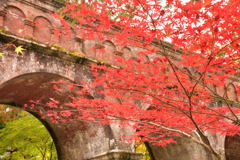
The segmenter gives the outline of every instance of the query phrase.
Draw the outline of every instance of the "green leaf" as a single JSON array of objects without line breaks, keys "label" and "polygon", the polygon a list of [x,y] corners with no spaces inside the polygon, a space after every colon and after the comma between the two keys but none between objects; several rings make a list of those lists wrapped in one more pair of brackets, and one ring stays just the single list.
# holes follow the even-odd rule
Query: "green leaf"
[{"label": "green leaf", "polygon": [[25,50],[21,45],[15,48],[15,52],[18,54],[23,54],[24,49]]},{"label": "green leaf", "polygon": [[227,54],[224,52],[220,52],[216,55],[219,57],[223,57]]},{"label": "green leaf", "polygon": [[[6,122],[4,122],[4,126],[0,130],[0,159],[3,160],[10,160],[8,159],[15,160],[38,160],[43,159],[41,152],[42,151],[46,152],[45,153],[45,159],[50,159],[52,156],[51,160],[57,160],[57,153],[54,145],[50,135],[49,133],[40,121],[33,116],[27,112],[23,111],[19,112],[16,117],[10,121]],[[5,154],[10,149],[12,150],[17,149],[16,151],[9,155],[2,157],[1,156]],[[6,113],[10,114],[10,112]],[[1,118],[1,113],[0,116]]]}]

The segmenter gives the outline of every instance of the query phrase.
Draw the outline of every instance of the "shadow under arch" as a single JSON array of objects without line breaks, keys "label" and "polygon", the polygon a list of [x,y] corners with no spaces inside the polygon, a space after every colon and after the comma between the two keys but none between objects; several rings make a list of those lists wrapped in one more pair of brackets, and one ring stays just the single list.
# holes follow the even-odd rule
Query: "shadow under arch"
[{"label": "shadow under arch", "polygon": [[[42,120],[39,111],[43,107],[48,107],[45,105],[41,105],[33,108],[28,107],[27,111],[29,112],[42,121],[42,122],[46,127],[51,135],[54,141],[56,147],[59,160],[83,160],[90,159],[105,152],[109,151],[110,147],[110,140],[114,138],[112,133],[112,129],[108,126],[103,126],[99,124],[95,123],[90,123],[84,122],[80,120],[69,121],[68,123],[60,123],[61,127],[59,127],[47,119]],[[22,107],[26,104],[31,105],[30,100],[39,100],[41,104],[45,104],[49,102],[49,98],[55,99],[59,101],[59,106],[64,108],[67,106],[60,106],[70,101],[69,95],[75,95],[74,91],[69,91],[68,87],[63,85],[60,90],[60,91],[52,89],[52,81],[67,81],[74,82],[67,78],[57,74],[45,72],[34,72],[30,73],[22,74],[16,77],[10,78],[6,81],[0,84],[0,104],[6,104],[14,106]]]},{"label": "shadow under arch", "polygon": [[62,157],[62,148],[60,143],[59,145],[59,138],[57,138],[56,131],[56,126],[49,121],[41,118],[42,114],[41,116],[36,109],[32,108],[24,109],[24,104],[29,104],[29,100],[39,100],[44,103],[48,103],[46,102],[50,99],[48,98],[53,98],[58,99],[63,105],[68,99],[66,95],[67,94],[69,94],[68,91],[60,93],[55,91],[52,87],[52,81],[57,81],[62,80],[72,82],[72,81],[67,78],[61,76],[56,74],[43,72],[35,72],[33,73],[26,73],[10,79],[4,83],[0,84],[0,104],[10,105],[14,107],[23,108],[23,109],[31,114],[39,120],[41,121],[41,122],[46,128],[50,134],[56,147],[58,158],[60,160],[65,159],[63,158]]},{"label": "shadow under arch", "polygon": [[240,160],[240,151],[239,153],[240,147],[240,136],[236,134],[237,135],[231,136],[226,136],[225,141],[225,152],[226,160]]}]

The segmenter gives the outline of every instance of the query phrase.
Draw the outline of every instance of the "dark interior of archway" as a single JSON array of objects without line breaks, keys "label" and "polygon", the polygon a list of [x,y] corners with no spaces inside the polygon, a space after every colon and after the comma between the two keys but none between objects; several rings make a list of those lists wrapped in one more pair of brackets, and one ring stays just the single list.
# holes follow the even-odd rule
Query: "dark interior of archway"
[{"label": "dark interior of archway", "polygon": [[5,160],[33,159],[56,160],[58,159],[58,157],[54,141],[51,136],[44,124],[36,117],[30,113],[25,111],[21,108],[11,106],[7,105],[0,105],[0,135],[1,139],[0,144],[0,159]]},{"label": "dark interior of archway", "polygon": [[44,103],[49,101],[49,98],[54,98],[61,102],[62,103],[66,102],[68,100],[68,96],[65,95],[70,91],[68,89],[64,94],[64,90],[60,93],[52,88],[53,84],[52,83],[53,81],[66,80],[64,81],[69,80],[61,76],[54,74],[42,72],[38,72],[36,73],[32,73],[21,75],[17,77],[13,78],[6,82],[0,85],[0,103],[3,104],[10,104],[14,106],[21,106],[25,104],[29,103],[29,100],[38,100]]},{"label": "dark interior of archway", "polygon": [[[53,84],[51,83],[54,81],[64,80],[65,81],[69,81],[68,79],[58,75],[49,73],[41,72],[35,72],[37,73],[32,73],[21,75],[17,77],[11,79],[4,83],[0,85],[0,104],[10,105],[19,107],[23,107],[25,104],[29,104],[29,100],[37,100],[41,102],[42,104],[46,104],[49,100],[49,98],[57,99],[60,103],[60,105],[63,104],[69,100],[69,98],[68,98],[70,94],[68,89],[64,90],[62,88],[61,92],[57,91],[52,88]],[[29,112],[40,120],[42,121],[42,122],[48,130],[54,140],[56,147],[58,155],[58,159],[61,159],[61,148],[59,143],[60,143],[56,137],[57,137],[53,130],[54,126],[48,122],[40,119],[41,115],[39,115],[38,111],[33,109],[28,109],[27,111]]]},{"label": "dark interior of archway", "polygon": [[240,137],[239,135],[236,135],[232,136],[227,136],[225,140],[225,150],[226,160],[240,160]]}]

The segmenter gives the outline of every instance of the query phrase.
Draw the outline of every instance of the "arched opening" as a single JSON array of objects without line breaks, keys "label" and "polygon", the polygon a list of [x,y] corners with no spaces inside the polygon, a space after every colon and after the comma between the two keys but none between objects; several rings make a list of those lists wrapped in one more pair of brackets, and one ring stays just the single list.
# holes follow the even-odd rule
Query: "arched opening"
[{"label": "arched opening", "polygon": [[[42,72],[35,72],[31,73],[23,74],[14,78],[9,79],[0,85],[0,104],[16,106],[23,108],[25,104],[29,104],[27,110],[29,112],[39,119],[41,119],[41,111],[44,113],[47,109],[44,107],[50,107],[46,105],[50,97],[59,101],[59,106],[57,111],[66,106],[62,105],[69,101],[69,96],[75,93],[66,88],[63,84],[60,90],[54,90],[51,82],[56,81],[70,81],[66,78],[57,74]],[[112,138],[109,135],[110,128],[108,129],[100,124],[83,122],[80,120],[69,121],[68,123],[55,124],[49,118],[42,120],[42,122],[48,130],[52,137],[55,143],[57,151],[58,160],[79,160],[90,159],[96,156],[109,150],[109,140]],[[36,105],[35,107],[31,107],[31,102],[28,101],[31,100],[35,101],[38,100],[44,105]]]},{"label": "arched opening", "polygon": [[131,49],[128,47],[123,47],[122,50],[123,54],[123,58],[126,60],[130,59],[131,57]]},{"label": "arched opening", "polygon": [[18,8],[14,6],[9,6],[5,8],[7,14],[6,15],[4,19],[4,25],[8,31],[19,36],[22,35],[23,35],[24,29],[24,25],[25,15],[22,10],[21,10]]},{"label": "arched opening", "polygon": [[47,102],[48,102],[49,98],[55,98],[62,102],[66,101],[68,97],[65,95],[64,91],[68,92],[68,90],[64,90],[60,93],[52,88],[53,84],[52,82],[55,81],[61,81],[59,80],[69,81],[68,79],[63,77],[56,74],[49,73],[43,72],[36,72],[34,73],[29,73],[18,76],[13,78],[2,84],[0,84],[0,103],[3,104],[7,104],[15,106],[22,106],[29,103],[29,100],[38,100],[42,102],[42,103]]},{"label": "arched opening", "polygon": [[104,40],[106,41],[102,41],[104,42],[102,43],[104,47],[104,52],[100,53],[98,53],[97,58],[106,62],[113,62],[114,58],[114,56],[113,56],[115,49],[116,51],[116,45],[115,47],[114,43],[109,40]]},{"label": "arched opening", "polygon": [[135,142],[135,149],[136,153],[140,153],[144,155],[142,156],[141,160],[152,160],[153,158],[151,154],[150,156],[149,149],[147,146],[148,144],[141,141],[142,140],[138,140],[136,141]]},{"label": "arched opening", "polygon": [[51,136],[44,124],[36,117],[30,113],[20,108],[15,107],[7,105],[0,105],[0,135],[1,139],[0,144],[0,159],[5,160],[23,160],[28,159],[43,160],[56,160],[58,159],[54,141]]},{"label": "arched opening", "polygon": [[[63,103],[67,100],[68,96],[66,96],[67,93],[55,91],[52,87],[52,81],[69,80],[63,77],[56,74],[49,73],[43,72],[36,72],[34,73],[30,73],[21,75],[13,78],[0,85],[0,104],[15,106],[23,109],[25,104],[29,104],[29,100],[38,100],[42,102],[42,103],[46,103],[49,99],[49,98],[53,98],[57,99]],[[49,132],[53,140],[54,140],[58,155],[58,160],[64,159],[65,154],[62,148],[64,147],[64,140],[60,141],[61,138],[64,139],[63,132],[61,132],[62,128],[58,128],[52,123],[47,119],[45,120],[41,119],[42,114],[40,112],[46,109],[42,107],[36,107],[34,108],[28,108],[25,110],[33,115],[42,122]]]},{"label": "arched opening", "polygon": [[63,26],[61,30],[62,33],[60,37],[60,43],[61,47],[62,47],[68,51],[71,52],[81,52],[83,48],[83,42],[80,38],[76,37],[76,31],[72,28],[66,31],[65,30]]},{"label": "arched opening", "polygon": [[33,33],[34,38],[35,38],[40,42],[44,43],[48,43],[51,39],[52,33],[51,35],[52,26],[49,20],[44,17],[36,17],[34,20],[35,25]]},{"label": "arched opening", "polygon": [[236,88],[233,83],[229,83],[226,87],[226,93],[228,98],[234,101],[237,101],[238,100]]},{"label": "arched opening", "polygon": [[239,153],[240,147],[240,136],[236,134],[237,135],[231,136],[226,136],[225,143],[225,150],[226,160],[239,160],[240,158],[240,151]]}]

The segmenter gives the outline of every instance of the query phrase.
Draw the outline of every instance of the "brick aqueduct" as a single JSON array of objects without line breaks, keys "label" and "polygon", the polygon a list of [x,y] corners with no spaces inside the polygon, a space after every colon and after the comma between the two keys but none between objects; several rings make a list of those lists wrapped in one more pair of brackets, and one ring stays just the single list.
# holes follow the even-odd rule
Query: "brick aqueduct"
[{"label": "brick aqueduct", "polygon": [[[112,55],[116,53],[120,53],[125,57],[135,56],[135,54],[140,48],[129,46],[123,47],[119,47],[109,40],[101,42],[97,41],[85,40],[77,36],[73,37],[63,36],[58,37],[53,34],[53,28],[61,28],[61,24],[50,14],[61,6],[61,3],[50,0],[0,0],[0,47],[3,48],[4,56],[0,57],[0,104],[10,104],[20,107],[27,103],[30,99],[46,102],[49,97],[60,99],[63,104],[66,100],[66,93],[58,93],[53,91],[50,82],[54,80],[62,80],[66,79],[72,81],[87,80],[91,78],[91,73],[89,73],[89,64],[96,63],[96,59],[110,63],[113,62]],[[65,124],[61,127],[56,127],[48,121],[42,121],[48,129],[54,140],[57,150],[59,160],[140,160],[140,155],[134,152],[133,145],[127,145],[117,140],[124,134],[133,132],[127,129],[122,129],[114,125],[106,126],[102,126],[95,124],[88,124],[81,122],[73,122]],[[148,144],[148,148],[154,160],[190,160],[200,158],[207,160],[213,160],[202,147],[185,139],[180,139],[178,144],[172,144],[165,148],[161,148]],[[240,158],[240,153],[238,152],[240,148],[240,141],[237,136],[231,138],[223,136],[210,135],[212,142],[219,148],[226,152],[226,160],[236,160]],[[23,45],[26,50],[21,55],[15,54],[11,47],[2,47],[5,44],[10,42],[19,45]],[[105,53],[98,52],[92,48],[99,44],[105,46]],[[80,53],[79,56],[75,54],[66,54],[58,48],[63,48],[71,52]],[[29,111],[37,117],[40,117],[34,109]],[[84,54],[85,58],[80,57]]]}]

